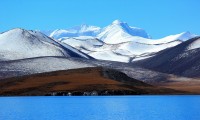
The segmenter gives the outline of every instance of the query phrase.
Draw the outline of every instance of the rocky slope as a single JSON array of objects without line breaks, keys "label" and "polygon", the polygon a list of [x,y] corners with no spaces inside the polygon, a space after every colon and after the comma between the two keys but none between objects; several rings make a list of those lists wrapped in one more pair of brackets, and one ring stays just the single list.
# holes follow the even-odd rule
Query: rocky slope
[{"label": "rocky slope", "polygon": [[199,73],[200,67],[200,61],[199,63],[200,55],[200,37],[195,37],[197,38],[193,38],[174,47],[164,50],[158,53],[154,56],[145,60],[142,60],[135,63],[143,67],[154,70],[166,73],[189,77],[200,77],[200,71]]}]

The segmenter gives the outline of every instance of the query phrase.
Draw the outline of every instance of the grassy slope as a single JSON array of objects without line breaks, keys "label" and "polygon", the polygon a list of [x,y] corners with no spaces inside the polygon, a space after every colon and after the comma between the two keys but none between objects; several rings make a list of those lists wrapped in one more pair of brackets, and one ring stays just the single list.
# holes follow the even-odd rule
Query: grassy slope
[{"label": "grassy slope", "polygon": [[45,95],[49,93],[56,92],[77,92],[94,91],[126,91],[126,94],[182,94],[183,92],[152,86],[140,81],[131,78],[125,75],[125,74],[114,70],[102,68],[80,68],[82,69],[78,69],[63,71],[58,71],[54,72],[37,74],[33,75],[26,76],[13,78],[2,80],[0,82],[0,95]]}]

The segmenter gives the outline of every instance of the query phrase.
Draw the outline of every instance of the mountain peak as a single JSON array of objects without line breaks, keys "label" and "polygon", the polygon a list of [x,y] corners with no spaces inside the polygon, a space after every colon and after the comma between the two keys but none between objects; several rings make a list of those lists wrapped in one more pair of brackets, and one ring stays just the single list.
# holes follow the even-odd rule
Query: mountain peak
[{"label": "mountain peak", "polygon": [[95,31],[101,30],[100,29],[100,27],[93,26],[85,24],[83,24],[79,26],[78,31],[81,32]]},{"label": "mountain peak", "polygon": [[16,28],[12,29],[8,31],[5,31],[10,33],[11,32],[16,32],[14,33],[19,32],[17,33],[21,32],[19,33],[26,31],[25,29],[19,28]]},{"label": "mountain peak", "polygon": [[86,25],[88,24],[84,24],[77,26],[67,29],[59,29],[55,30],[49,34],[49,36],[55,38],[55,39],[59,39],[65,37],[72,37],[87,36],[96,36],[96,35],[100,30],[101,28],[96,26]]},{"label": "mountain peak", "polygon": [[85,24],[81,24],[80,27],[89,27],[89,25]]},{"label": "mountain peak", "polygon": [[185,35],[191,35],[191,32],[187,31],[183,32],[179,34],[180,36]]},{"label": "mountain peak", "polygon": [[117,43],[132,41],[133,39],[131,38],[136,37],[145,38],[149,38],[149,36],[146,32],[146,31],[140,28],[134,27],[129,26],[126,22],[123,22],[119,20],[116,20],[112,22],[112,24],[102,29],[100,33],[99,33],[97,37],[106,43],[111,44],[119,44]]},{"label": "mountain peak", "polygon": [[187,34],[191,34],[191,32],[190,31],[186,31],[181,33]]},{"label": "mountain peak", "polygon": [[119,24],[123,23],[123,22],[119,20],[115,20],[111,23],[114,24]]},{"label": "mountain peak", "polygon": [[15,36],[19,36],[28,37],[33,36],[28,32],[30,31],[20,28],[16,28],[12,29],[2,33],[1,35],[4,36],[9,36],[7,37]]},{"label": "mountain peak", "polygon": [[197,35],[190,33],[192,32],[187,31],[185,32],[183,32],[177,35],[177,39],[185,41],[192,38],[197,36]]}]

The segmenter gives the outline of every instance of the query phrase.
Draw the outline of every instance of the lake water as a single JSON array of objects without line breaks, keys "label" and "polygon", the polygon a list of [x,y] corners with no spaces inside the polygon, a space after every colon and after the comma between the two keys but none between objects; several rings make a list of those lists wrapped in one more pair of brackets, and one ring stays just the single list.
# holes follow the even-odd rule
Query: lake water
[{"label": "lake water", "polygon": [[116,96],[100,97],[95,97],[0,97],[0,120],[200,120],[200,96],[120,96],[122,97]]}]

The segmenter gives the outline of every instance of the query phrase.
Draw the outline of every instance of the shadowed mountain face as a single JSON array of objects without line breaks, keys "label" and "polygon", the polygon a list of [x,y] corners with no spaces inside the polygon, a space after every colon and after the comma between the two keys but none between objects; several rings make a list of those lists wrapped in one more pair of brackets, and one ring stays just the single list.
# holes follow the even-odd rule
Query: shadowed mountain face
[{"label": "shadowed mountain face", "polygon": [[65,71],[61,71],[46,73],[32,75],[7,79],[1,80],[0,83],[0,89],[1,87],[0,95],[50,95],[53,93],[66,93],[70,92],[73,94],[77,95],[81,95],[85,92],[97,91],[99,95],[103,95],[105,92],[108,94],[124,95],[125,94],[180,94],[185,92],[176,91],[171,89],[167,89],[153,86],[137,80],[129,77],[125,74],[115,70],[102,68],[83,68],[81,69],[77,69]]},{"label": "shadowed mountain face", "polygon": [[200,60],[199,62],[200,56],[200,47],[199,49],[200,43],[200,37],[196,37],[176,46],[162,51],[158,53],[154,56],[150,58],[136,62],[135,62],[136,64],[149,69],[155,70],[161,72],[179,75],[181,76],[192,77],[200,77]]}]

